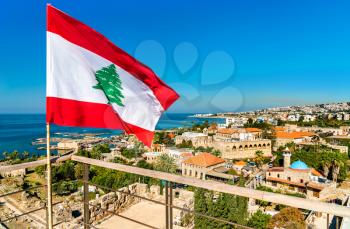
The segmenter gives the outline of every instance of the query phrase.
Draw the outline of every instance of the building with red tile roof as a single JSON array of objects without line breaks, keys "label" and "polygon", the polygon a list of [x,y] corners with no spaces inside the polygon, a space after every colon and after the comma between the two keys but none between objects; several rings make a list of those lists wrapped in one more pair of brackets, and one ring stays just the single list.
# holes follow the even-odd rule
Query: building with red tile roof
[{"label": "building with red tile roof", "polygon": [[258,133],[262,132],[262,130],[258,128],[245,128],[245,129],[247,132]]},{"label": "building with red tile roof", "polygon": [[183,163],[192,165],[196,166],[205,167],[205,168],[219,164],[221,164],[225,162],[226,161],[209,153],[201,153],[201,154],[191,157],[184,161]]},{"label": "building with red tile roof", "polygon": [[225,160],[221,158],[215,156],[209,153],[202,153],[195,156],[193,156],[183,161],[182,166],[182,175],[185,176],[195,177],[201,179],[206,179],[206,176],[208,172],[218,168],[220,167],[224,167],[225,163]]},{"label": "building with red tile roof", "polygon": [[312,132],[296,131],[289,132],[281,131],[277,131],[276,133],[275,131],[276,142],[275,146],[277,147],[284,146],[288,143],[295,142],[293,143],[299,144],[303,142],[311,142],[312,138],[317,135],[316,134]]}]

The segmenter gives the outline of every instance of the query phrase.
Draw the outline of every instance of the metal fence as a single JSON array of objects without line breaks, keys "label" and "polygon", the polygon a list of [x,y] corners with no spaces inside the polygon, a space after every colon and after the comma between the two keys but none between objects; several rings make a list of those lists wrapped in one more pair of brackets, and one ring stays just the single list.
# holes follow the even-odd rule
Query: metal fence
[{"label": "metal fence", "polygon": [[[249,227],[222,219],[196,212],[190,209],[178,207],[173,204],[173,183],[182,184],[217,192],[230,194],[274,203],[327,214],[327,216],[332,215],[336,216],[336,220],[342,217],[350,217],[350,209],[344,206],[312,200],[268,192],[261,191],[248,188],[235,186],[210,180],[201,180],[194,178],[146,169],[120,164],[87,158],[70,154],[65,156],[52,158],[52,163],[70,160],[83,164],[83,222],[84,228],[97,228],[97,226],[91,224],[89,208],[92,204],[89,200],[88,193],[89,185],[94,185],[99,188],[113,192],[122,192],[120,191],[89,182],[89,166],[96,166],[152,178],[166,181],[165,184],[165,201],[152,200],[135,194],[127,193],[123,193],[146,201],[150,201],[154,203],[163,205],[165,213],[165,222],[166,228],[173,228],[173,209],[181,210],[197,216],[204,217],[226,224],[231,225],[236,228],[249,228]],[[8,166],[4,166],[0,167],[0,172],[11,171],[26,168],[31,168],[46,164],[46,159],[38,161]],[[129,218],[104,208],[104,212],[124,218],[140,224],[147,227],[154,228],[154,226]],[[9,218],[2,221],[0,223],[8,221],[46,208],[45,206],[24,213],[24,214]],[[26,191],[30,189],[43,188],[47,185],[42,186],[34,187],[5,194],[0,195],[0,198],[12,194]],[[329,227],[328,220],[325,228]],[[54,226],[60,224],[56,223]]]}]

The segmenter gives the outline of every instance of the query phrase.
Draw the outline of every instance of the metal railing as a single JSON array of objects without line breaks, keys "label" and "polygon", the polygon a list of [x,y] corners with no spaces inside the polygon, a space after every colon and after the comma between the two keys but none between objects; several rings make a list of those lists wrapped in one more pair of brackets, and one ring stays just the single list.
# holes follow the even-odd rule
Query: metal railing
[{"label": "metal railing", "polygon": [[[339,217],[350,217],[350,209],[339,205],[312,200],[291,196],[256,190],[242,187],[234,186],[214,181],[206,180],[201,180],[194,178],[188,177],[151,170],[125,165],[102,161],[73,155],[71,159],[74,161],[82,163],[85,165],[92,165],[133,174],[144,176],[166,181],[165,194],[165,203],[157,202],[166,206],[166,228],[172,228],[172,209],[176,209],[183,210],[195,215],[209,218],[210,219],[229,224],[236,227],[245,228],[249,228],[249,227],[213,217],[190,210],[174,206],[172,202],[172,190],[172,183],[178,183],[209,190],[224,193],[275,203],[307,210],[329,214],[336,216],[337,223]],[[85,225],[89,225],[87,219],[85,219]],[[85,184],[91,184],[85,179]],[[97,187],[106,188],[95,184]],[[118,191],[116,190],[110,189],[110,191]],[[327,222],[327,229],[329,225],[329,222]],[[85,170],[88,167],[84,166]],[[146,200],[150,201],[152,200],[146,199]]]},{"label": "metal railing", "polygon": [[[91,224],[89,208],[92,204],[89,202],[88,193],[89,185],[94,185],[97,187],[113,192],[123,192],[121,191],[91,183],[89,180],[89,167],[91,165],[124,172],[166,181],[165,184],[165,202],[154,200],[138,195],[130,193],[123,193],[140,199],[163,205],[165,206],[165,224],[166,228],[173,228],[173,209],[177,209],[201,217],[205,217],[219,222],[228,224],[234,227],[245,228],[249,227],[222,219],[203,214],[187,208],[182,208],[173,204],[173,184],[175,183],[188,185],[193,187],[206,189],[212,191],[240,196],[284,205],[288,206],[327,214],[327,218],[331,215],[337,216],[336,221],[340,217],[350,217],[350,209],[344,206],[291,196],[256,190],[248,188],[231,185],[209,180],[201,180],[194,178],[135,167],[116,163],[102,161],[70,154],[62,157],[55,157],[51,159],[52,163],[61,162],[71,160],[83,164],[83,222],[84,228],[98,228]],[[37,167],[46,164],[46,160],[39,160],[39,161],[0,167],[0,172],[6,172],[20,169]],[[147,227],[154,228],[154,226],[132,219],[107,209],[102,209],[106,213],[127,219]],[[22,215],[30,214],[33,211],[43,210],[41,209],[26,212]],[[0,198],[6,195],[10,195],[14,193],[0,194]],[[326,228],[330,227],[328,220]],[[40,188],[38,187],[32,187],[28,189]],[[1,223],[12,219],[6,219]],[[13,192],[18,193],[25,190]]]},{"label": "metal railing", "polygon": [[[33,168],[40,166],[45,166],[47,162],[46,158],[41,160],[40,160],[24,163],[4,166],[0,166],[0,173],[9,172],[17,170]],[[47,209],[47,201],[45,201],[44,206],[33,209],[30,210],[13,216],[5,219],[0,220],[0,224],[3,224],[8,222],[19,218],[25,216],[27,216],[38,211]],[[0,194],[0,198],[5,198],[10,196],[13,195],[37,189],[43,188],[47,189],[47,185],[46,184],[44,185],[39,185],[21,189],[10,192]],[[56,163],[63,162],[70,159],[72,155],[72,153],[70,153],[60,157],[56,156],[52,158],[51,159],[51,163]],[[53,203],[53,206],[60,204],[63,201],[58,201],[60,202]],[[47,220],[43,223],[47,226]],[[59,222],[54,225],[58,225],[63,222]]]},{"label": "metal railing", "polygon": [[[222,219],[199,213],[194,211],[187,208],[183,208],[175,205],[173,205],[173,183],[166,181],[164,191],[165,198],[165,202],[163,202],[144,197],[139,195],[121,191],[117,189],[114,189],[104,186],[89,182],[87,179],[82,179],[83,183],[89,185],[95,186],[104,190],[107,190],[111,192],[117,192],[137,198],[143,200],[165,206],[165,224],[166,228],[173,228],[173,209],[178,209],[197,216],[201,217],[205,217],[209,219],[230,225],[240,228],[252,228],[247,226],[242,225]],[[84,209],[84,222],[85,228],[89,228],[89,226],[95,228],[97,227],[88,222],[90,221],[88,210],[88,206],[92,206],[96,207],[98,205],[91,204],[85,197],[89,195],[86,191],[84,194],[84,201],[83,199],[84,204],[87,203],[86,209]],[[108,213],[131,221],[150,228],[158,228],[153,226],[122,215],[112,211],[108,211],[107,209],[102,209],[103,211]],[[88,185],[85,189],[84,187],[84,191],[88,189]]]}]

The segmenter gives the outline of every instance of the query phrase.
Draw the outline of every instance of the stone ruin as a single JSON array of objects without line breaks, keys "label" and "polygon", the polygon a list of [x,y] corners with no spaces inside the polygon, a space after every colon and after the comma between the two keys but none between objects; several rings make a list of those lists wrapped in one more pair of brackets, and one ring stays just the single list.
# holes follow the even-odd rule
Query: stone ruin
[{"label": "stone ruin", "polygon": [[[111,215],[110,212],[121,213],[131,206],[141,201],[140,198],[128,195],[126,194],[133,194],[150,199],[164,202],[165,198],[165,195],[160,195],[160,187],[157,185],[148,186],[147,184],[136,183],[125,187],[118,189],[119,192],[111,192],[90,201],[89,211],[90,209],[90,222],[92,225],[96,225],[102,220]],[[63,203],[59,204],[54,207],[54,213],[58,221],[64,220],[66,223],[59,224],[56,228],[64,229],[69,228],[80,228],[83,224],[83,215],[82,208],[83,210],[82,195],[80,194],[73,195],[66,199]],[[194,197],[192,192],[180,189],[179,190],[175,189],[173,192],[174,197],[173,200],[173,204],[179,207],[193,210]],[[181,211],[179,216],[174,216],[174,218],[182,218],[187,212],[185,211]],[[73,215],[75,211],[80,216],[74,217]]]}]

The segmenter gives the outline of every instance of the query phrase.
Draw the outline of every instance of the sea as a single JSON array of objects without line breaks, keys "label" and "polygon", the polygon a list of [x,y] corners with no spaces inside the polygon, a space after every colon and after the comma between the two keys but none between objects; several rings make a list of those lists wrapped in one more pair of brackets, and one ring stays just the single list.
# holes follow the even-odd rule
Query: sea
[{"label": "sea", "polygon": [[[45,145],[34,144],[38,138],[46,138],[45,114],[0,114],[0,159],[3,159],[3,152],[11,152],[15,151],[22,152],[26,151],[33,155],[42,155],[46,153],[46,150],[37,149]],[[169,129],[174,128],[190,126],[194,123],[200,123],[206,120],[209,122],[224,123],[225,119],[215,118],[200,118],[192,117],[193,114],[187,113],[164,113],[160,119],[156,127],[157,130]],[[113,135],[117,135],[123,133],[119,130],[100,129],[92,128],[62,127],[64,126],[51,125],[51,138],[77,138],[81,137],[81,134],[98,134],[99,137],[109,137]]]}]

